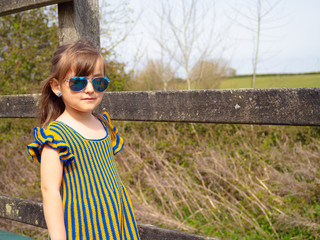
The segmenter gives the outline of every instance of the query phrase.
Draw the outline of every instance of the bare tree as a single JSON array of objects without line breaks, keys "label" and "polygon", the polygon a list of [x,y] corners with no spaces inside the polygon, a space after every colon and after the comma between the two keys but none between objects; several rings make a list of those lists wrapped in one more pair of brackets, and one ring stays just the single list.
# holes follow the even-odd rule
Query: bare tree
[{"label": "bare tree", "polygon": [[132,16],[133,10],[129,6],[129,0],[122,0],[112,1],[100,0],[100,33],[103,45],[109,53],[115,53],[118,46],[126,40],[133,30],[138,20],[139,19],[133,19]]},{"label": "bare tree", "polygon": [[253,57],[252,62],[253,66],[253,70],[251,86],[253,88],[255,88],[255,83],[259,58],[261,41],[262,36],[261,35],[263,27],[262,23],[270,25],[267,28],[273,28],[277,25],[279,25],[279,21],[281,16],[275,12],[276,9],[283,0],[248,0],[246,1],[241,1],[242,9],[236,8],[235,6],[234,10],[240,15],[241,19],[238,24],[253,33],[254,40]]},{"label": "bare tree", "polygon": [[[171,65],[172,60],[173,69],[183,74],[187,84],[187,89],[192,89],[191,68],[198,62],[206,59],[221,45],[223,33],[215,30],[215,0],[207,1],[185,0],[175,1],[163,0],[158,2],[158,4],[153,20],[150,31],[160,48],[161,63],[165,65]],[[155,23],[159,23],[158,27]]]},{"label": "bare tree", "polygon": [[[157,15],[160,21],[159,23],[160,25],[159,34],[159,38],[154,40],[162,47],[160,49],[160,58],[159,65],[158,69],[160,70],[159,73],[161,81],[162,79],[163,85],[163,90],[167,90],[168,88],[168,82],[172,79],[174,75],[171,69],[171,65],[172,59],[173,58],[165,59],[166,54],[164,50],[165,48],[161,46],[165,46],[167,45],[168,40],[165,35],[166,33],[166,25],[163,17],[158,13]],[[165,5],[162,5],[162,13],[166,11]],[[162,71],[166,69],[170,69],[170,71]]]}]

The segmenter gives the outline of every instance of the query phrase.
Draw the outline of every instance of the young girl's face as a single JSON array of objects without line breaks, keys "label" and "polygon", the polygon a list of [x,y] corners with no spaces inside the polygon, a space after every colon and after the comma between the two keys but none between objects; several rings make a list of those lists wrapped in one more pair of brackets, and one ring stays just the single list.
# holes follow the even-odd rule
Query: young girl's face
[{"label": "young girl's face", "polygon": [[83,90],[79,92],[75,92],[70,89],[68,81],[70,78],[75,77],[74,71],[70,71],[67,75],[65,79],[59,84],[60,88],[61,94],[62,99],[65,105],[65,110],[69,112],[78,113],[90,113],[99,105],[101,101],[103,96],[103,92],[96,91],[93,87],[92,83],[92,79],[96,77],[104,77],[104,65],[103,61],[100,57],[96,63],[92,75],[88,76],[80,76],[85,77],[89,80],[86,86]]}]

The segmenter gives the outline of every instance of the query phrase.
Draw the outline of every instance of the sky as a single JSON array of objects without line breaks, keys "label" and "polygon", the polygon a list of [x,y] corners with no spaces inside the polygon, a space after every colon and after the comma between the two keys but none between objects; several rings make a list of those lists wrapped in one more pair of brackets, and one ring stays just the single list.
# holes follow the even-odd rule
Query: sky
[{"label": "sky", "polygon": [[[262,14],[266,13],[274,4],[279,3],[262,18],[260,44],[257,69],[257,73],[296,73],[320,71],[320,13],[320,0],[262,0],[262,4],[270,3],[262,6]],[[256,8],[253,0],[198,0],[196,1],[210,4],[215,3],[211,11],[202,20],[207,30],[214,25],[215,33],[210,37],[215,49],[208,55],[208,59],[223,59],[240,74],[251,74],[253,70],[253,57],[255,53],[256,40]],[[133,9],[131,18],[136,19],[139,15],[139,20],[133,25],[128,25],[126,29],[130,29],[130,36],[116,48],[119,60],[127,63],[130,67],[143,68],[149,59],[160,59],[160,48],[156,41],[159,31],[157,27],[159,23],[156,13],[160,11],[159,0],[128,0],[129,8]],[[173,11],[177,14],[175,21],[179,21],[179,10],[172,6]],[[180,0],[170,0],[178,7]],[[202,34],[205,30],[201,29],[197,34]],[[202,40],[206,39],[206,35],[201,36]],[[195,52],[193,59],[198,59]],[[222,40],[217,43],[220,35]],[[117,0],[108,0],[112,3]],[[249,18],[255,19],[249,22]]]}]

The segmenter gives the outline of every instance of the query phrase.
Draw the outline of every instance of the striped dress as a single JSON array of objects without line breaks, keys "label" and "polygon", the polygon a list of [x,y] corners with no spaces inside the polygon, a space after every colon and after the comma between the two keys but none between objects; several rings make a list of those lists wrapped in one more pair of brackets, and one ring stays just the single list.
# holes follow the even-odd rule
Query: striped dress
[{"label": "striped dress", "polygon": [[104,112],[103,117],[108,121],[112,128],[113,140],[107,130],[107,126],[102,122],[106,132],[106,136],[101,139],[87,139],[82,136],[76,131],[62,122],[56,121],[49,124],[47,128],[34,128],[34,135],[35,141],[27,146],[29,153],[35,161],[41,162],[41,152],[44,145],[46,144],[54,149],[59,149],[59,157],[61,161],[64,161],[61,191],[67,239],[85,239],[89,240],[96,239],[139,239],[139,234],[130,199],[125,187],[121,181],[117,171],[113,155],[122,150],[124,144],[123,140],[117,133],[117,129],[111,125],[110,116]]}]

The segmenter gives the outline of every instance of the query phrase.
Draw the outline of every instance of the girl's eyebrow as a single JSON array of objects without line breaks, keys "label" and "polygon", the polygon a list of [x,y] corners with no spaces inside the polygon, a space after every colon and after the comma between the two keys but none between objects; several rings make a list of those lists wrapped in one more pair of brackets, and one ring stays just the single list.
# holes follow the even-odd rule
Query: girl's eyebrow
[{"label": "girl's eyebrow", "polygon": [[[101,74],[94,74],[90,76],[94,78],[97,77],[103,77],[105,75]],[[90,77],[89,75],[88,77]]]},{"label": "girl's eyebrow", "polygon": [[104,76],[104,74],[101,73],[92,75],[94,77],[100,76]]}]

